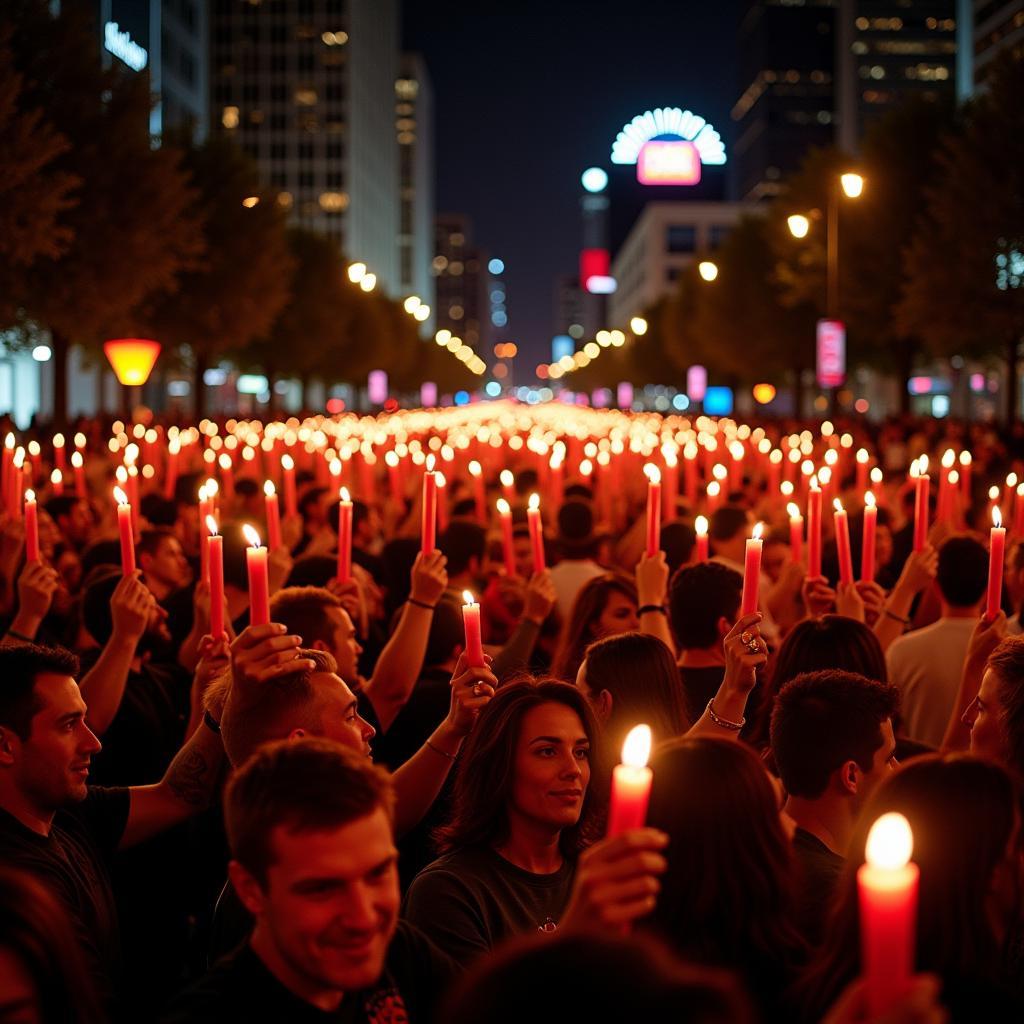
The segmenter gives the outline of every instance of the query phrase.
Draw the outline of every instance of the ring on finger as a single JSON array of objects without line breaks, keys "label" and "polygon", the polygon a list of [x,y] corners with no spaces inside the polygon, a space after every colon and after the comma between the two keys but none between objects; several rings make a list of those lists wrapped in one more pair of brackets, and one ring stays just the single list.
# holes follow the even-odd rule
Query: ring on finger
[{"label": "ring on finger", "polygon": [[749,646],[754,638],[752,633],[748,631],[744,631],[739,638],[742,643]]},{"label": "ring on finger", "polygon": [[760,639],[752,638],[747,644],[748,650],[753,654],[761,653]]},{"label": "ring on finger", "polygon": [[478,697],[482,695],[484,691],[483,688],[484,684],[480,683],[476,683],[473,687],[473,694]]}]

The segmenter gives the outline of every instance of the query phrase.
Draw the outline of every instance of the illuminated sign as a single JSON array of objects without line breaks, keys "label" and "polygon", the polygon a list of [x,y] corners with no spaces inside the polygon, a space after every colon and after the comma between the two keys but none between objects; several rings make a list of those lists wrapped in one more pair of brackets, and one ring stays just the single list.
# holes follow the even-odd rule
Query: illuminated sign
[{"label": "illuminated sign", "polygon": [[733,391],[730,387],[722,386],[708,386],[705,392],[703,403],[705,414],[727,416],[733,412]]},{"label": "illuminated sign", "polygon": [[701,365],[693,365],[687,370],[686,387],[687,395],[691,401],[699,402],[703,400],[707,387],[707,371],[705,367]]},{"label": "illuminated sign", "polygon": [[591,294],[611,294],[615,292],[618,283],[610,275],[610,254],[608,250],[595,248],[581,250],[579,278],[584,289]]},{"label": "illuminated sign", "polygon": [[723,165],[726,161],[725,149],[719,134],[703,117],[677,107],[649,110],[633,118],[618,134],[612,147],[611,162],[623,165],[636,164],[639,183],[649,185],[691,185],[699,183],[702,165]]},{"label": "illuminated sign", "polygon": [[148,63],[148,52],[132,40],[130,34],[126,31],[121,31],[117,22],[106,22],[104,29],[104,45],[106,50],[114,55],[135,71],[142,71]]},{"label": "illuminated sign", "polygon": [[822,319],[817,322],[817,378],[819,386],[823,388],[834,388],[842,385],[846,376],[845,327],[842,321]]},{"label": "illuminated sign", "polygon": [[557,362],[565,356],[572,357],[575,352],[575,341],[570,335],[556,335],[552,340],[552,361]]}]

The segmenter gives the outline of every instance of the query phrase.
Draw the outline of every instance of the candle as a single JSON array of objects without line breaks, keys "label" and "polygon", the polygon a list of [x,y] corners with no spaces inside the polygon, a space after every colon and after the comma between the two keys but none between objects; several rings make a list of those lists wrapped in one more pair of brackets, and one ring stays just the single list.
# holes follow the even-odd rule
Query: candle
[{"label": "candle", "polygon": [[1018,483],[1018,478],[1016,473],[1012,472],[1007,475],[1004,486],[1002,501],[1002,508],[1007,518],[1010,516],[1012,499]]},{"label": "candle", "polygon": [[839,585],[847,585],[853,583],[853,571],[848,519],[847,514],[839,498],[835,498],[833,503],[834,507],[834,524],[839,570]]},{"label": "candle", "polygon": [[873,581],[875,576],[875,558],[876,544],[877,510],[875,498],[871,491],[865,491],[865,500],[862,542],[861,579],[867,581]]},{"label": "candle", "polygon": [[121,553],[122,571],[123,576],[127,576],[133,573],[136,567],[132,523],[132,508],[124,491],[119,487],[114,487],[114,495],[118,503],[117,512]]},{"label": "candle", "polygon": [[384,458],[388,474],[390,491],[392,499],[395,503],[400,503],[402,499],[402,488],[399,468],[400,462],[398,454],[394,450],[386,452]]},{"label": "candle", "polygon": [[740,612],[740,617],[752,614],[758,610],[763,540],[761,539],[763,524],[759,522],[753,528],[751,537],[746,541],[742,596]]},{"label": "candle", "polygon": [[249,524],[243,524],[243,532],[250,547],[246,550],[249,596],[250,624],[254,626],[267,624],[270,620],[269,605],[268,553],[266,547],[261,546],[261,539],[256,530]]},{"label": "candle", "polygon": [[499,478],[502,487],[505,500],[510,506],[515,503],[514,476],[510,470],[506,469],[501,471]]},{"label": "candle", "polygon": [[427,459],[425,471],[423,475],[422,489],[421,548],[423,555],[430,555],[436,547],[437,509],[437,477],[433,467],[435,463],[434,456],[430,455]]},{"label": "candle", "polygon": [[16,449],[12,462],[12,467],[10,479],[11,492],[8,505],[12,515],[20,519],[23,514],[23,495],[25,475],[24,471],[25,463],[25,449],[20,446]]},{"label": "candle", "polygon": [[205,540],[208,535],[207,520],[213,516],[214,508],[214,502],[209,486],[212,481],[207,481],[198,488],[198,516],[200,536],[201,579],[205,582],[209,583],[208,547]]},{"label": "candle", "polygon": [[869,462],[870,458],[869,453],[866,448],[859,448],[855,456],[856,464],[856,478],[855,489],[859,492],[866,491],[868,484]]},{"label": "candle", "polygon": [[476,516],[481,525],[486,523],[486,504],[484,483],[480,461],[473,460],[468,464],[468,469],[473,481],[473,488]]},{"label": "candle", "polygon": [[274,551],[281,547],[282,542],[281,535],[279,502],[274,483],[270,480],[266,480],[263,486],[265,502],[265,516],[267,527],[268,545],[268,551]]},{"label": "candle", "polygon": [[786,507],[789,514],[791,558],[794,563],[799,563],[802,558],[804,520],[800,513],[799,508],[794,502],[789,502]]},{"label": "candle", "polygon": [[497,500],[497,507],[502,531],[503,551],[506,574],[511,577],[516,575],[516,567],[514,551],[514,539],[511,507],[506,499],[502,498]]},{"label": "candle", "polygon": [[960,468],[960,480],[961,496],[964,509],[968,509],[970,505],[971,489],[971,478],[972,456],[969,451],[962,451],[959,456]]},{"label": "candle", "polygon": [[178,463],[180,447],[180,439],[176,436],[169,440],[167,450],[167,459],[164,486],[164,497],[169,500],[173,499],[175,491],[178,472]]},{"label": "candle", "polygon": [[66,463],[66,442],[63,433],[56,433],[53,438],[54,461],[55,467],[63,472],[67,468]]},{"label": "candle", "polygon": [[447,485],[447,479],[442,471],[438,470],[436,474],[436,498],[435,502],[436,518],[436,532],[444,533],[448,524],[448,502],[446,489]]},{"label": "candle", "polygon": [[712,513],[718,508],[721,486],[717,480],[713,480],[707,484],[706,493],[706,507],[707,511]]},{"label": "candle", "polygon": [[928,509],[930,478],[926,473],[927,465],[927,456],[924,456],[912,463],[910,473],[915,482],[915,510],[913,544],[913,550],[917,552],[923,550],[927,543],[928,527]]},{"label": "candle", "polygon": [[808,578],[817,578],[821,576],[821,528],[822,494],[816,477],[812,476],[807,496],[807,533],[808,555]]},{"label": "candle", "polygon": [[952,449],[947,449],[942,458],[939,473],[939,490],[937,514],[938,522],[949,523],[953,517],[952,491],[950,481],[950,474],[955,463],[955,454]]},{"label": "candle", "polygon": [[990,531],[990,551],[986,609],[985,619],[990,621],[998,615],[1001,605],[1006,531],[1002,524],[1002,515],[998,505],[994,505],[992,509],[993,526]]},{"label": "candle", "polygon": [[33,489],[26,489],[24,497],[25,549],[27,562],[36,562],[40,561],[37,501]]},{"label": "candle", "polygon": [[58,468],[54,468],[50,476],[51,485],[54,495],[59,497],[64,495],[63,475],[62,471]]},{"label": "candle", "polygon": [[691,441],[686,444],[683,449],[684,461],[685,491],[687,503],[692,507],[696,503],[698,486],[697,471],[697,458],[699,450],[696,444]]},{"label": "candle", "polygon": [[866,846],[866,862],[857,871],[860,917],[862,973],[864,977],[868,1015],[873,1018],[890,1009],[906,992],[914,969],[915,947],[915,931],[919,870],[910,860],[914,840],[909,824],[903,815],[891,812],[883,815],[871,826]]},{"label": "candle", "polygon": [[466,589],[463,593],[464,598],[463,613],[465,636],[465,653],[467,665],[472,668],[486,668],[486,663],[483,651],[481,633],[480,605],[474,600],[473,594]]},{"label": "candle", "polygon": [[0,475],[0,495],[6,507],[10,510],[11,481],[14,450],[16,441],[15,436],[9,432],[5,438],[2,454],[2,475]]},{"label": "candle", "polygon": [[707,517],[700,515],[695,518],[696,552],[696,561],[699,563],[707,562],[709,557],[708,538],[708,531],[709,523]]},{"label": "candle", "polygon": [[627,736],[622,749],[622,762],[613,769],[612,783],[607,832],[609,837],[618,835],[627,830],[644,827],[653,775],[647,764],[652,742],[652,734],[649,726],[641,724],[634,727]]},{"label": "candle", "polygon": [[534,574],[545,570],[545,558],[543,532],[540,509],[540,498],[535,492],[529,499],[527,513],[527,519],[532,551]]},{"label": "candle", "polygon": [[672,448],[663,447],[662,451],[665,464],[665,477],[663,487],[663,516],[666,522],[674,522],[677,517],[678,491],[678,464],[676,452]]},{"label": "candle", "polygon": [[281,456],[281,464],[283,472],[283,482],[285,514],[289,519],[294,518],[298,516],[295,475],[295,466],[294,461],[288,453]]},{"label": "candle", "polygon": [[770,452],[768,459],[768,492],[769,496],[773,497],[780,492],[782,484],[782,470],[783,454],[780,449],[775,449]]},{"label": "candle", "polygon": [[226,452],[220,455],[218,461],[222,483],[223,499],[226,505],[230,506],[233,501],[234,495],[234,477],[232,459]]},{"label": "candle", "polygon": [[660,549],[661,488],[661,478],[660,471],[656,465],[649,463],[644,468],[645,474],[648,478],[646,552],[648,558],[655,557]]},{"label": "candle", "polygon": [[1014,522],[1013,531],[1018,538],[1024,537],[1024,483],[1017,485],[1014,507]]},{"label": "candle", "polygon": [[347,583],[351,578],[353,505],[347,488],[340,487],[338,531],[337,575],[338,580],[343,583]]},{"label": "candle", "polygon": [[219,535],[217,523],[213,516],[208,516],[206,524],[208,533],[206,540],[210,599],[210,633],[215,639],[219,639],[224,631],[224,587],[223,564],[223,538]]},{"label": "candle", "polygon": [[87,493],[84,469],[84,458],[80,451],[75,451],[71,456],[71,464],[73,469],[75,481],[76,496],[82,499],[87,498]]}]

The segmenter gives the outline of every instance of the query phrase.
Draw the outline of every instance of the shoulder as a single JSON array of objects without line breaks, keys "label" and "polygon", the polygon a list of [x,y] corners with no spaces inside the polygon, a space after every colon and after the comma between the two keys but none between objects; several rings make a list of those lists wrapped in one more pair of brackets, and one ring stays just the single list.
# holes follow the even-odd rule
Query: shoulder
[{"label": "shoulder", "polygon": [[244,997],[247,990],[244,972],[240,967],[237,955],[232,955],[217,962],[200,980],[178,995],[164,1010],[158,1019],[160,1024],[212,1024],[231,1020],[242,1011],[247,1001]]},{"label": "shoulder", "polygon": [[126,827],[131,803],[130,789],[123,787],[106,787],[90,786],[85,799],[79,803],[61,810],[54,820],[55,826],[67,832],[85,832],[102,847],[112,848],[117,846]]}]

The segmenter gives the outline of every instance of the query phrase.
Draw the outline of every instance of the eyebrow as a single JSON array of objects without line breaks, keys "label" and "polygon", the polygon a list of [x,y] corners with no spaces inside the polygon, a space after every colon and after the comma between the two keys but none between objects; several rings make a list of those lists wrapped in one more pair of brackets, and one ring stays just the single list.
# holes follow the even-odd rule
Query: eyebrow
[{"label": "eyebrow", "polygon": [[[531,745],[540,742],[557,744],[565,742],[562,737],[548,736],[541,736],[533,738],[530,742]],[[586,737],[582,737],[572,741],[572,745],[589,744],[590,740]]]},{"label": "eyebrow", "polygon": [[68,723],[84,718],[84,712],[80,711],[76,711],[60,716],[57,720],[57,725]]}]

